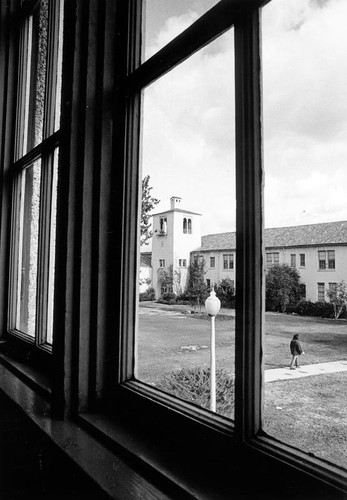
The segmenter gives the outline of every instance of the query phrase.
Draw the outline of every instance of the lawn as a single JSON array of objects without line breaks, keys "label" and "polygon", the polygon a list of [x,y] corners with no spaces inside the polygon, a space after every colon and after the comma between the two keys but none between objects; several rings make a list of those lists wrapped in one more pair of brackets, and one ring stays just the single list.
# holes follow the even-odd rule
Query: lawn
[{"label": "lawn", "polygon": [[[337,374],[319,375],[295,380],[270,382],[265,385],[264,431],[282,441],[302,449],[347,468],[347,372]],[[205,314],[187,314],[185,308],[147,303],[142,303],[140,307],[138,345],[138,378],[146,383],[157,385],[165,375],[184,369],[209,367],[209,351],[210,323]],[[275,368],[288,367],[290,360],[289,343],[294,333],[298,333],[306,354],[301,359],[301,364],[312,364],[331,361],[347,360],[347,320],[335,320],[271,313],[266,313],[265,326],[264,370]],[[216,366],[232,376],[234,372],[235,318],[222,312],[216,319]],[[233,418],[231,406],[226,417]]]}]

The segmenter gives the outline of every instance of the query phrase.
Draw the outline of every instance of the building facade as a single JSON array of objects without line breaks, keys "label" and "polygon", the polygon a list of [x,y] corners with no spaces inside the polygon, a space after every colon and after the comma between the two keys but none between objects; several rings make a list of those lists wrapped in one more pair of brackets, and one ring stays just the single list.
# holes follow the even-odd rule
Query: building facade
[{"label": "building facade", "polygon": [[[170,210],[153,215],[153,237],[151,263],[150,254],[146,253],[146,267],[141,265],[141,276],[146,274],[158,298],[168,291],[179,293],[184,291],[186,285],[188,265],[192,259],[201,255],[205,262],[205,277],[207,285],[211,287],[227,277],[235,284],[236,262],[236,233],[232,232],[212,234],[201,236],[201,215],[179,208],[182,199],[172,196]],[[298,270],[302,285],[302,297],[313,302],[326,300],[326,292],[335,287],[337,283],[343,280],[347,281],[347,221],[334,222],[265,229],[265,256],[264,269],[266,270],[277,264],[286,264]],[[168,288],[161,278],[166,273],[173,275],[173,286]]]}]

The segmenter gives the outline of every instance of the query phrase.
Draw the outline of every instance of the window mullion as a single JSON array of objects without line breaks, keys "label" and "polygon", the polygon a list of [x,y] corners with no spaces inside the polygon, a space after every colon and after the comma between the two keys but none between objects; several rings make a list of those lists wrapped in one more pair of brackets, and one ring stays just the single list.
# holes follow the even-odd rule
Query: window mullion
[{"label": "window mullion", "polygon": [[39,346],[46,342],[48,295],[49,291],[48,289],[50,249],[50,239],[52,188],[53,155],[41,159],[41,183],[40,190],[41,194],[39,222],[38,268],[37,291],[37,305],[36,316],[37,320],[36,331],[36,345]]},{"label": "window mullion", "polygon": [[44,120],[43,137],[45,138],[51,135],[55,131],[56,113],[57,88],[58,68],[59,39],[58,41],[60,26],[60,0],[51,0],[49,7],[48,39],[47,56],[46,83],[45,105]]},{"label": "window mullion", "polygon": [[244,12],[235,26],[235,71],[236,127],[236,165],[237,215],[236,221],[237,235],[237,263],[236,340],[235,367],[236,376],[235,389],[235,429],[239,440],[245,441],[255,435],[261,427],[262,383],[262,347],[263,313],[262,300],[264,288],[263,255],[263,205],[262,200],[263,178],[261,133],[261,83],[259,9]]}]

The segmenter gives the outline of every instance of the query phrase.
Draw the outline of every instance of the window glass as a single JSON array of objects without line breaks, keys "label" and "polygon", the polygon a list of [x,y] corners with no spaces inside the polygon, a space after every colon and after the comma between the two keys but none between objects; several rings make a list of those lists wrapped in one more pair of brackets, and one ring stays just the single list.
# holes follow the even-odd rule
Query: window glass
[{"label": "window glass", "polygon": [[[148,178],[152,196],[159,201],[152,206],[152,237],[139,249],[141,253],[150,249],[152,256],[151,275],[147,287],[154,289],[155,301],[139,303],[139,310],[136,377],[164,391],[210,410],[210,323],[204,304],[209,294],[208,281],[222,301],[222,309],[216,319],[216,336],[217,412],[229,418],[233,416],[234,359],[234,294],[230,284],[235,275],[232,267],[222,274],[222,261],[217,271],[209,268],[209,262],[199,250],[215,250],[224,238],[233,250],[235,246],[235,184],[233,31],[231,29],[144,90],[142,140],[142,179]],[[164,215],[167,219],[167,237],[160,236],[160,219]],[[186,260],[186,267],[175,267],[180,258]],[[158,270],[160,260],[165,259],[166,267]],[[144,285],[140,280],[140,291],[144,292]]]},{"label": "window glass", "polygon": [[19,185],[19,199],[18,214],[19,224],[17,238],[17,286],[16,317],[15,328],[21,332],[34,337],[36,324],[36,304],[37,282],[38,256],[40,201],[41,162],[39,160],[22,171],[18,181]]},{"label": "window glass", "polygon": [[192,0],[188,2],[184,0],[175,0],[175,2],[170,2],[167,0],[146,0],[144,11],[144,45],[145,49],[143,58],[147,59],[163,47],[186,29],[202,15],[215,5],[220,0]]},{"label": "window glass", "polygon": [[[279,440],[321,458],[347,468],[347,444],[346,409],[347,371],[342,362],[346,353],[341,336],[346,327],[342,321],[335,321],[333,305],[328,300],[329,282],[339,283],[347,278],[347,270],[339,263],[345,260],[347,216],[346,192],[347,180],[347,88],[346,26],[347,4],[344,0],[319,1],[315,0],[273,0],[262,8],[262,35],[265,199],[265,244],[280,248],[281,260],[279,267],[266,267],[266,302],[264,348],[265,385],[264,430]],[[290,371],[292,357],[290,342],[297,335],[305,353],[298,356],[298,368],[294,363]],[[300,255],[300,267],[296,268],[288,266],[294,247]],[[343,243],[338,252],[332,247],[339,242]],[[303,289],[307,293],[303,302]]]}]

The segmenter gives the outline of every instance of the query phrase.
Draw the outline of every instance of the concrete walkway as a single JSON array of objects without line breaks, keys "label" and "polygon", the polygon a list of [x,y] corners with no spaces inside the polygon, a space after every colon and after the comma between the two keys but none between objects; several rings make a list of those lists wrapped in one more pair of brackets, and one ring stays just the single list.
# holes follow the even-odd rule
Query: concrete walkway
[{"label": "concrete walkway", "polygon": [[336,361],[334,362],[330,362],[313,364],[309,365],[303,365],[298,368],[294,370],[290,370],[289,367],[275,369],[265,370],[265,382],[271,382],[281,380],[285,380],[294,379],[316,375],[320,375],[340,372],[347,371],[347,361]]}]

